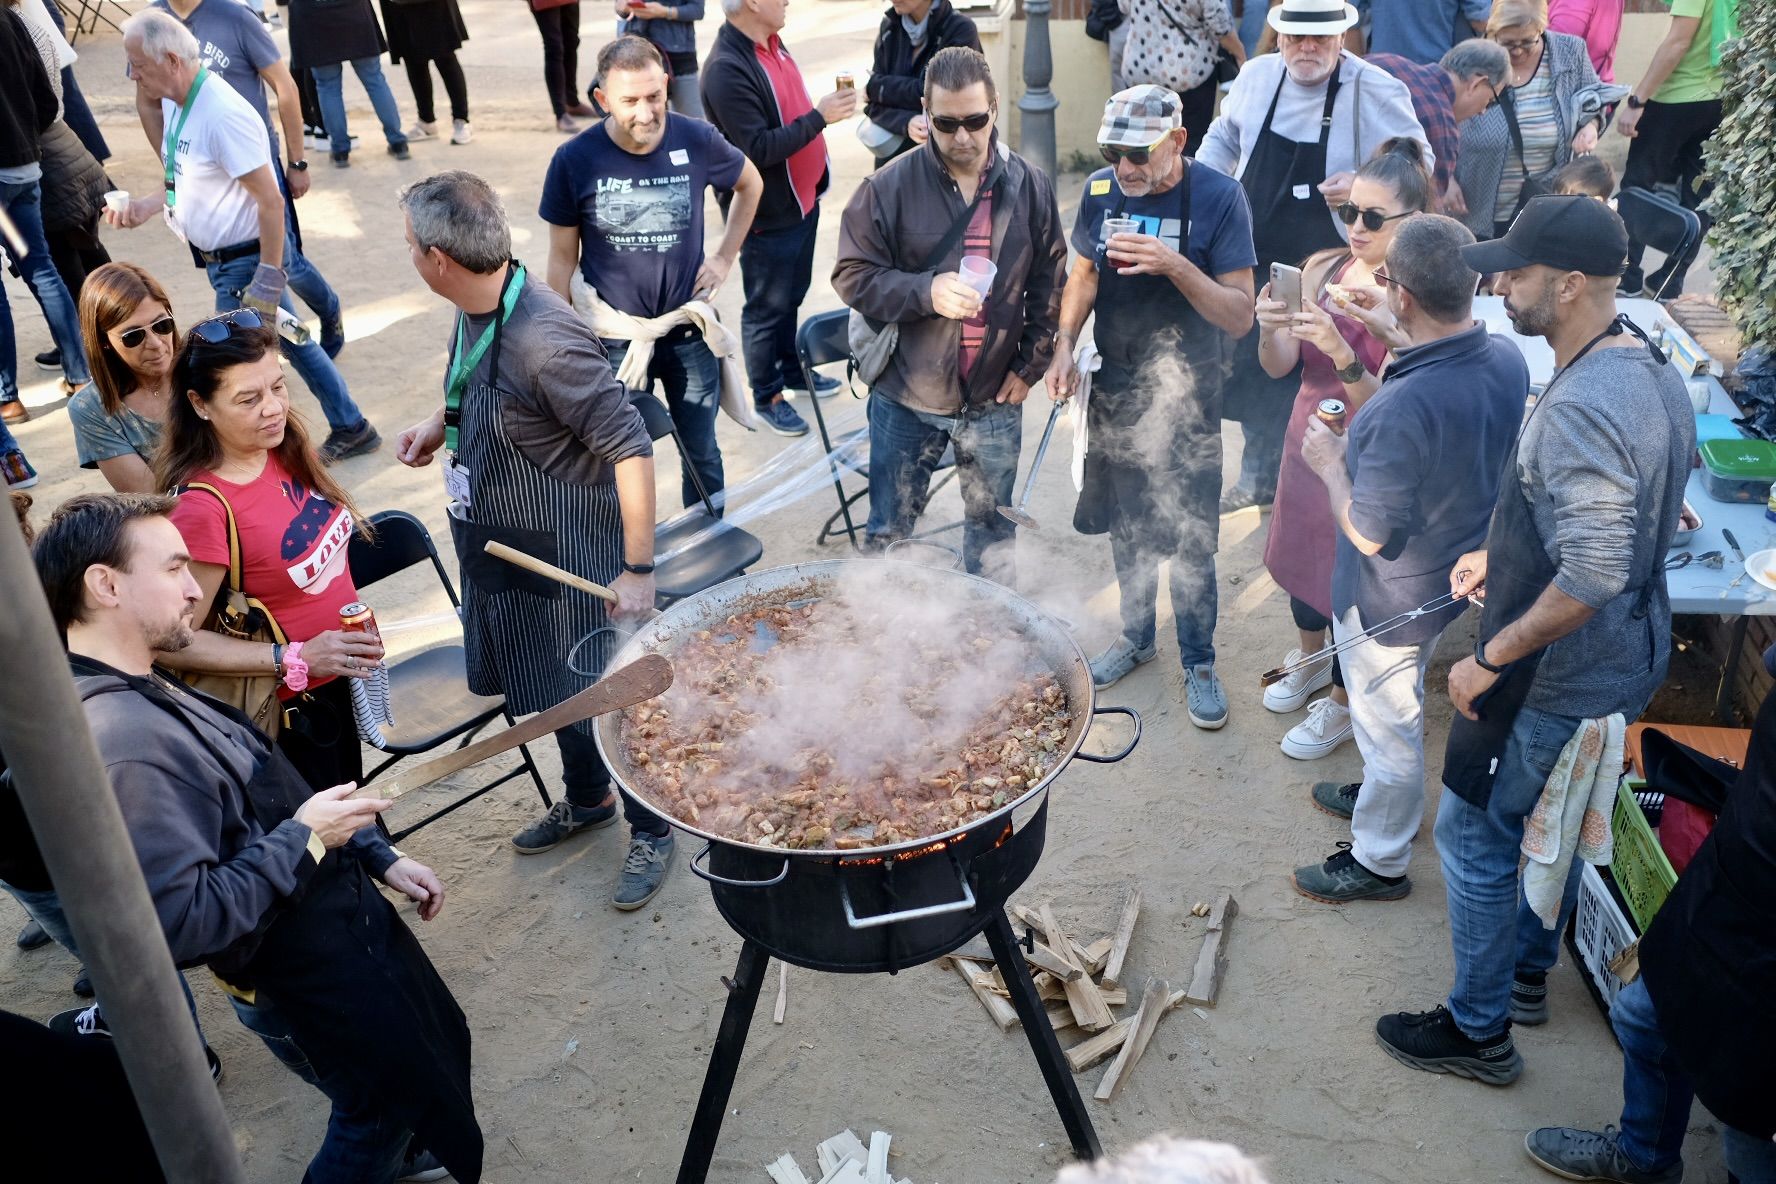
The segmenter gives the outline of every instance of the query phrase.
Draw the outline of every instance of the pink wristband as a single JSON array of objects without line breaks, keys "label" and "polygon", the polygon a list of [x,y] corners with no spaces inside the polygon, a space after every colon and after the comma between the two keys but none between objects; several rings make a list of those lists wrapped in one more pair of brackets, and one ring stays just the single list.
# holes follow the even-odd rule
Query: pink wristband
[{"label": "pink wristband", "polygon": [[303,642],[296,642],[287,646],[284,652],[283,661],[284,671],[282,682],[291,691],[300,693],[307,688],[309,680],[309,668],[306,662],[301,659],[300,654]]}]

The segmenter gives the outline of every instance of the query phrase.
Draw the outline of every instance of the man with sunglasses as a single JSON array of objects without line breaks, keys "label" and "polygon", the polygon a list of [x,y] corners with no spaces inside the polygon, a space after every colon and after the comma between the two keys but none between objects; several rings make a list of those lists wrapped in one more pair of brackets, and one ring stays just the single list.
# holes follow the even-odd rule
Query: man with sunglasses
[{"label": "man with sunglasses", "polygon": [[[1267,278],[1272,263],[1298,265],[1317,250],[1343,247],[1344,237],[1334,212],[1349,196],[1353,174],[1387,139],[1405,137],[1427,142],[1404,83],[1341,49],[1343,33],[1357,22],[1355,10],[1341,0],[1285,0],[1269,10],[1267,20],[1278,35],[1278,53],[1252,58],[1233,83],[1195,156],[1196,161],[1240,180],[1250,201],[1258,273]],[[1224,512],[1270,503],[1274,498],[1284,432],[1299,383],[1295,376],[1270,379],[1257,360],[1258,334],[1248,334],[1238,346],[1227,394],[1228,417],[1241,421],[1246,435],[1239,480],[1220,505]]]},{"label": "man with sunglasses", "polygon": [[[996,92],[986,59],[976,50],[954,45],[935,54],[925,68],[923,111],[931,129],[928,141],[863,180],[843,214],[833,287],[845,304],[875,323],[897,325],[898,344],[869,399],[871,511],[866,533],[872,548],[909,536],[924,507],[930,479],[947,446],[954,446],[965,509],[963,556],[966,570],[1015,587],[1014,524],[995,511],[1012,502],[1022,433],[1022,402],[1049,365],[1067,249],[1050,179],[1000,143],[995,132]],[[981,290],[971,286],[959,269],[996,268]]]},{"label": "man with sunglasses", "polygon": [[1165,87],[1142,85],[1118,92],[1106,105],[1097,141],[1110,166],[1089,176],[1071,237],[1077,256],[1065,287],[1054,357],[1047,376],[1050,398],[1065,401],[1080,383],[1074,347],[1087,316],[1095,314],[1094,338],[1101,365],[1092,381],[1087,412],[1089,443],[1074,526],[1084,534],[1109,534],[1121,601],[1122,635],[1090,664],[1095,685],[1103,689],[1154,657],[1159,564],[1170,560],[1169,580],[1190,719],[1200,728],[1217,729],[1227,723],[1227,701],[1215,671],[1217,500],[1221,487],[1220,399],[1228,341],[1253,325],[1253,251],[1249,204],[1236,181],[1186,160],[1181,99]]},{"label": "man with sunglasses", "polygon": [[1421,124],[1434,155],[1434,181],[1440,209],[1444,207],[1460,150],[1459,124],[1496,104],[1509,78],[1510,56],[1503,46],[1483,36],[1467,39],[1449,50],[1439,62],[1428,66],[1396,54],[1373,53],[1365,60],[1407,85],[1415,114]]}]

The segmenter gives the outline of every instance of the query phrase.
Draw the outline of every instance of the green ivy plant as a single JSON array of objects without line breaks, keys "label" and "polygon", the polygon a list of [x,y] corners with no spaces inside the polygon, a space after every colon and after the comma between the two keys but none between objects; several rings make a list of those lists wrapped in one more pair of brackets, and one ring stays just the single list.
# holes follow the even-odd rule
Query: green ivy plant
[{"label": "green ivy plant", "polygon": [[1707,172],[1716,185],[1704,208],[1715,219],[1709,235],[1718,295],[1742,332],[1744,346],[1776,346],[1776,3],[1744,3],[1739,8],[1740,36],[1722,46],[1724,119],[1706,147]]}]

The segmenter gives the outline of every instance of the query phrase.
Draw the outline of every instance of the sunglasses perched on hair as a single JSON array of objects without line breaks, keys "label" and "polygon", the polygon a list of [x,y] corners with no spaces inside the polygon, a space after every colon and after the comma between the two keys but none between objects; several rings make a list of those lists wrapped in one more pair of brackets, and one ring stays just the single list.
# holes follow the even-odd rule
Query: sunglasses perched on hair
[{"label": "sunglasses perched on hair", "polygon": [[1154,150],[1164,143],[1171,136],[1168,132],[1150,145],[1138,147],[1127,147],[1116,145],[1100,145],[1100,151],[1104,160],[1113,166],[1125,159],[1136,165],[1144,165],[1148,163]]},{"label": "sunglasses perched on hair", "polygon": [[993,113],[989,111],[959,117],[934,115],[928,116],[931,127],[942,134],[951,135],[964,128],[971,132],[979,132],[985,129],[993,118]]},{"label": "sunglasses perched on hair", "polygon": [[1389,215],[1376,208],[1360,208],[1349,200],[1337,206],[1336,212],[1341,221],[1348,226],[1354,226],[1360,218],[1365,228],[1372,232],[1378,232],[1387,222],[1408,216],[1417,211],[1407,211]]},{"label": "sunglasses perched on hair", "polygon": [[251,330],[265,327],[265,321],[255,309],[243,307],[197,323],[190,328],[189,333],[210,344],[221,344],[233,336],[237,330]]},{"label": "sunglasses perched on hair", "polygon": [[169,337],[175,332],[175,323],[172,315],[163,315],[146,326],[139,326],[117,332],[117,341],[123,348],[134,349],[141,345],[150,331],[159,337]]}]

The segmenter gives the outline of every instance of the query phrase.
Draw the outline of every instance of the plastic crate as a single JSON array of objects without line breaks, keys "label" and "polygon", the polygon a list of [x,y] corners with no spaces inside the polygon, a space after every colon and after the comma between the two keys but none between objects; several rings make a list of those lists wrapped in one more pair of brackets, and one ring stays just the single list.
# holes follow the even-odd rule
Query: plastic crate
[{"label": "plastic crate", "polygon": [[1619,782],[1611,826],[1614,849],[1610,870],[1639,932],[1644,932],[1676,883],[1677,876],[1633,794],[1634,783],[1625,778]]},{"label": "plastic crate", "polygon": [[1582,870],[1577,901],[1574,910],[1572,940],[1573,947],[1607,1012],[1625,984],[1608,967],[1622,950],[1638,940],[1638,935],[1597,867],[1586,864]]}]

